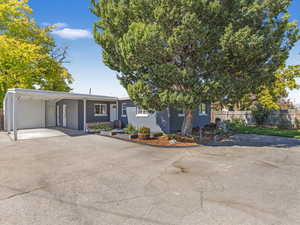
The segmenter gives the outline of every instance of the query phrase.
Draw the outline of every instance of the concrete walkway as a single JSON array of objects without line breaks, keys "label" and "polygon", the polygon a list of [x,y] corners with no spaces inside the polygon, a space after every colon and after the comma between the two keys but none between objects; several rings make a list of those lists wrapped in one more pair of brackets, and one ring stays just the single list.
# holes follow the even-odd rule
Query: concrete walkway
[{"label": "concrete walkway", "polygon": [[[84,135],[84,132],[79,130],[75,130],[60,128],[38,128],[36,129],[28,129],[18,130],[17,133],[18,140],[38,139],[39,138],[48,138],[62,136],[75,136]],[[10,136],[13,140],[14,138],[13,133],[11,133]]]}]

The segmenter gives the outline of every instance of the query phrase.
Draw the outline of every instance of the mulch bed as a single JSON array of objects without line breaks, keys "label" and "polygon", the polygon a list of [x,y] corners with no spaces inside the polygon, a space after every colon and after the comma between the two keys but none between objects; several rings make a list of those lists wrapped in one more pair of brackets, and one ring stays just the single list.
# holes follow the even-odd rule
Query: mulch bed
[{"label": "mulch bed", "polygon": [[174,144],[175,143],[170,143],[170,140],[165,136],[160,136],[162,137],[158,137],[145,140],[139,139],[138,138],[130,139],[131,141],[139,143],[143,143],[148,145],[159,146],[178,146],[182,147],[187,146],[198,146],[199,144],[192,139],[194,138],[185,138],[179,141],[178,141]]}]

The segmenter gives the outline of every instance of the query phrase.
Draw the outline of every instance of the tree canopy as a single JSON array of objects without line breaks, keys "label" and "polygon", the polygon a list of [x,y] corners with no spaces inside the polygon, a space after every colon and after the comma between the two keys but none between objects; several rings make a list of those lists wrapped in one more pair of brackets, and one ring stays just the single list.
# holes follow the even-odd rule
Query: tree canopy
[{"label": "tree canopy", "polygon": [[[299,37],[297,24],[289,20],[288,7],[292,0],[104,0],[98,1],[92,0],[92,11],[99,19],[94,26],[94,36],[97,43],[102,46],[104,63],[112,69],[118,71],[121,83],[127,90],[129,95],[134,102],[142,107],[151,111],[164,109],[170,106],[185,109],[185,119],[183,125],[182,133],[187,134],[191,133],[192,117],[192,112],[201,102],[236,102],[249,95],[266,96],[272,92],[277,83],[281,78],[276,72],[284,67],[290,51]],[[270,93],[262,93],[268,89]]]},{"label": "tree canopy", "polygon": [[5,94],[8,88],[34,88],[61,91],[71,91],[69,86],[72,82],[71,74],[64,68],[62,64],[65,57],[65,50],[61,48],[57,48],[53,39],[50,35],[52,27],[40,28],[30,16],[32,11],[28,5],[26,0],[1,0],[0,5],[0,109]]}]

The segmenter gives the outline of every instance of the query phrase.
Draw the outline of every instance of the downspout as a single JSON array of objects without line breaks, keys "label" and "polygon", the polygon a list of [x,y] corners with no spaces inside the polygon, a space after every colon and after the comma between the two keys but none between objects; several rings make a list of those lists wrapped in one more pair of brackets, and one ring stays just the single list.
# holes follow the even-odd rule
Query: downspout
[{"label": "downspout", "polygon": [[118,105],[119,101],[117,98],[116,102],[117,112],[117,120],[119,120],[119,103]]},{"label": "downspout", "polygon": [[84,99],[83,102],[83,127],[85,134],[87,132],[86,121],[86,99]]}]

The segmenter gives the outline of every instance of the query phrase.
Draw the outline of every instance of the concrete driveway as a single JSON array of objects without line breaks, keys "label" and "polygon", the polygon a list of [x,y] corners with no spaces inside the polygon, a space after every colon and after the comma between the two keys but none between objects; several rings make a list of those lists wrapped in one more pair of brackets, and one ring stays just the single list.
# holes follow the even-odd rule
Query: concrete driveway
[{"label": "concrete driveway", "polygon": [[12,142],[4,133],[0,133],[0,225],[155,225],[255,225],[281,225],[300,224],[300,141],[289,139],[249,135],[238,135],[236,139],[227,141],[216,146],[205,146],[187,149],[158,149],[93,135],[73,137],[60,137]]}]

